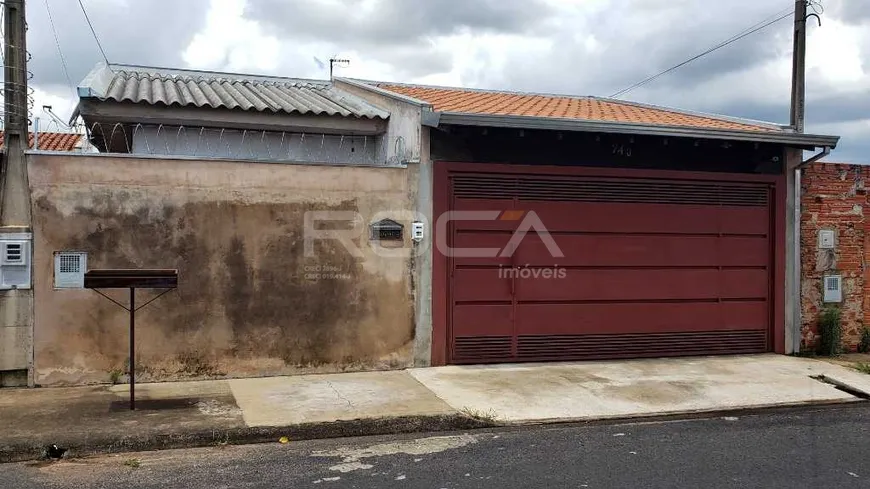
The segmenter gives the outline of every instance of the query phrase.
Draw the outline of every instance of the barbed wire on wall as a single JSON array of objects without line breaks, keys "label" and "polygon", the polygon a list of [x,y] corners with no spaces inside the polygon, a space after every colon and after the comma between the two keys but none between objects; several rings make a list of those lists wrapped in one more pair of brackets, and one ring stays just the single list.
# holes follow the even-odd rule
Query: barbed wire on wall
[{"label": "barbed wire on wall", "polygon": [[377,164],[380,160],[379,137],[368,135],[350,135],[281,131],[182,126],[178,125],[158,125],[107,123],[96,122],[89,124],[79,123],[59,132],[72,132],[84,135],[78,151],[123,154],[158,155],[282,162],[315,162],[333,164]]},{"label": "barbed wire on wall", "polygon": [[[5,42],[5,11],[2,7],[2,2],[0,2],[0,59],[4,65],[4,69],[0,71],[0,84],[4,85],[0,93],[0,128],[4,127],[9,116],[23,116],[27,126],[31,125],[31,117],[35,103],[35,89],[29,84],[34,76],[32,71],[27,68],[32,58],[32,54],[25,49],[25,64],[23,69],[25,73],[26,83],[24,87],[25,94],[23,103],[12,102],[7,108],[5,88],[7,84],[5,74],[7,69],[16,69],[18,68],[6,66],[6,51],[7,45]],[[10,87],[20,87],[20,84],[14,83],[9,83]],[[25,24],[25,34],[26,36],[30,26]],[[16,46],[8,46],[14,49],[21,48]]]},{"label": "barbed wire on wall", "polygon": [[30,132],[34,132],[38,129],[39,133],[73,133],[84,134],[84,130],[74,127],[51,118],[39,117],[34,117],[34,121]]}]

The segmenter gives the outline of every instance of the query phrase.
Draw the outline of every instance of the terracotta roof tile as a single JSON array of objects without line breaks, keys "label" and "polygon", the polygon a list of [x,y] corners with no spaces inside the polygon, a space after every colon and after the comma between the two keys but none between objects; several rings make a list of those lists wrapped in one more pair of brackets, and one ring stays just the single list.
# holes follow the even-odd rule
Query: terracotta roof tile
[{"label": "terracotta roof tile", "polygon": [[774,127],[760,123],[756,124],[684,112],[678,110],[647,106],[610,99],[553,95],[530,94],[455,88],[376,83],[379,88],[421,100],[433,105],[433,110],[445,112],[545,117],[670,126],[680,126],[713,129],[758,131],[777,131]]},{"label": "terracotta roof tile", "polygon": [[[69,133],[39,132],[39,150],[52,151],[72,151],[76,149],[82,135],[78,134]],[[28,147],[32,149],[34,144],[34,133],[28,133]],[[0,149],[3,149],[5,145],[5,134],[0,130]]]}]

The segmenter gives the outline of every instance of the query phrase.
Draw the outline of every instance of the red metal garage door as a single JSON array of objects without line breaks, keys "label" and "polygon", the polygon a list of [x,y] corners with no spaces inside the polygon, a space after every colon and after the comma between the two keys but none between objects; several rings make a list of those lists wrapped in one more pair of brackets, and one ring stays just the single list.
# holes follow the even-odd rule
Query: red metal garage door
[{"label": "red metal garage door", "polygon": [[[461,173],[450,174],[449,182],[451,211],[500,211],[495,219],[455,214],[446,231],[452,250],[448,254],[450,316],[448,320],[450,363],[471,363],[770,352],[772,265],[772,183],[689,180],[656,177],[656,173],[644,172],[642,178],[580,175]],[[546,236],[533,229],[509,246],[518,227],[536,223],[536,217],[546,228],[562,255],[547,246]]]}]

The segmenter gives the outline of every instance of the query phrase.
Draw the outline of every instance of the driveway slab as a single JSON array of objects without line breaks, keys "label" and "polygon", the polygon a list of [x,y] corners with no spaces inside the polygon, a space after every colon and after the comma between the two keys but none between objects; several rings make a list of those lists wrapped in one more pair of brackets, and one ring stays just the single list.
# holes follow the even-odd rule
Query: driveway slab
[{"label": "driveway slab", "polygon": [[518,364],[487,366],[455,366],[410,370],[411,374],[453,408],[510,422],[535,422],[641,416],[828,402],[858,401],[856,397],[817,380],[812,376],[852,374],[846,368],[807,359],[770,354],[754,355],[544,364]]},{"label": "driveway slab", "polygon": [[405,371],[382,371],[378,372],[367,372],[230,380],[229,384],[237,403],[242,410],[245,423],[249,426],[279,426],[313,422],[324,422],[370,418],[450,414],[454,411]]}]

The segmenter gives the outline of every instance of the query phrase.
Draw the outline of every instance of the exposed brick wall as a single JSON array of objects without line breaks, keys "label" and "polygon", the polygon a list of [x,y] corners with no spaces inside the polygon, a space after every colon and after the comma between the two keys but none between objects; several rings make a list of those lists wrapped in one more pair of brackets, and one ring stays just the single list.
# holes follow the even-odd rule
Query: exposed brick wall
[{"label": "exposed brick wall", "polygon": [[[843,278],[842,326],[844,347],[848,350],[854,350],[857,346],[862,328],[870,319],[870,278],[867,274],[866,258],[870,250],[870,220],[865,219],[865,210],[868,206],[868,196],[864,188],[865,182],[870,181],[870,167],[866,166],[829,163],[816,163],[802,171],[801,227],[802,349],[812,349],[816,344],[819,313],[823,306],[822,297],[823,276],[827,273],[839,273]],[[833,250],[818,249],[818,232],[824,229],[834,230],[836,237],[836,244]]]}]

